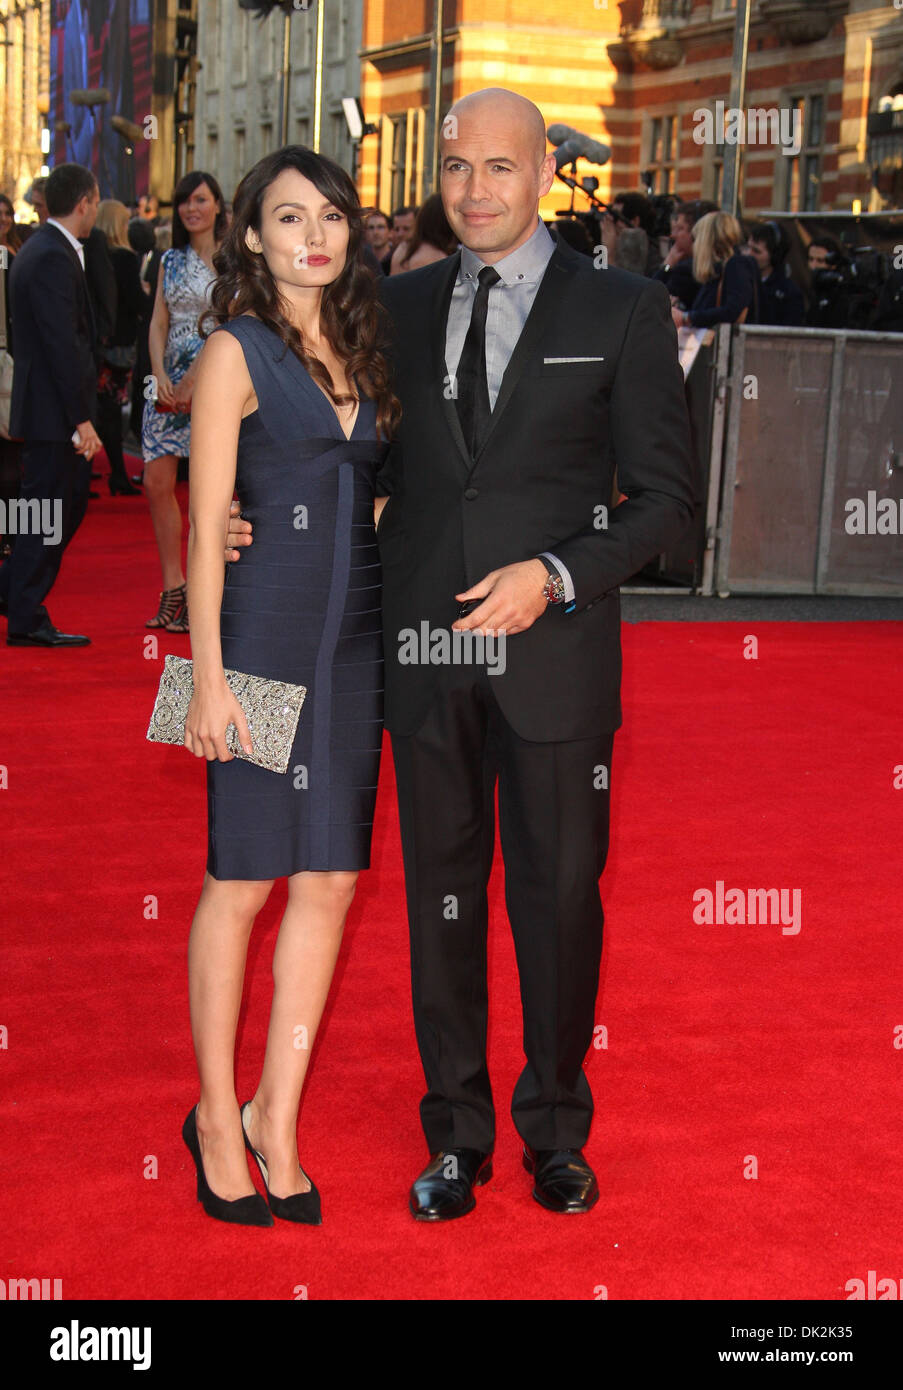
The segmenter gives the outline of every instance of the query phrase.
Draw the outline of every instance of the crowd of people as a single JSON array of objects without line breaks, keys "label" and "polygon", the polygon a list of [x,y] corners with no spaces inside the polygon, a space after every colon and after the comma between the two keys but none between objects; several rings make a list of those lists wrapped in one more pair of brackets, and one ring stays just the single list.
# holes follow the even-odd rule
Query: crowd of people
[{"label": "crowd of people", "polygon": [[[602,241],[608,253],[609,263],[664,282],[671,296],[674,321],[678,327],[698,328],[723,323],[747,323],[767,326],[903,331],[903,271],[894,268],[879,287],[863,276],[853,254],[830,235],[816,235],[807,242],[807,274],[795,279],[788,266],[791,246],[786,229],[776,220],[741,221],[706,200],[674,202],[666,251],[661,253],[653,203],[644,193],[616,195],[602,219]],[[595,248],[581,223],[569,242],[589,255]]]},{"label": "crowd of people", "polygon": [[[187,589],[181,554],[183,522],[176,484],[187,476],[193,384],[202,341],[197,325],[216,275],[213,260],[231,223],[232,209],[213,174],[197,170],[185,175],[175,190],[170,214],[164,217],[157,197],[147,193],[132,203],[97,198],[93,174],[69,164],[61,178],[36,178],[25,197],[37,221],[19,223],[10,198],[0,194],[0,316],[6,331],[0,399],[0,499],[9,500],[21,491],[23,469],[22,442],[10,434],[8,417],[15,347],[7,280],[16,259],[45,222],[80,227],[70,239],[82,261],[90,313],[95,399],[79,449],[89,462],[102,446],[109,464],[108,485],[112,497],[147,497],[159,554],[160,584],[157,610],[145,625],[173,632],[188,632]],[[742,222],[710,202],[671,200],[669,236],[662,236],[661,211],[644,192],[615,194],[591,233],[588,219],[560,216],[551,226],[560,241],[598,262],[600,236],[606,263],[665,284],[677,328],[704,328],[723,323],[903,331],[903,270],[893,270],[879,293],[861,294],[848,252],[831,236],[816,236],[808,242],[808,279],[802,284],[788,272],[789,238],[784,228],[774,220]],[[393,277],[444,260],[460,245],[437,192],[419,206],[401,205],[390,214],[376,207],[363,208],[362,259],[376,277]],[[40,631],[49,645],[80,644],[89,640],[77,634],[60,634],[43,622],[43,605],[29,614],[29,631]],[[64,184],[73,198],[90,196],[82,219],[58,205]],[[0,612],[6,609],[10,566],[0,568]],[[142,471],[128,475],[125,453],[141,454]],[[84,501],[97,496],[90,486],[103,475],[90,470]],[[10,556],[14,536],[0,536],[3,558]],[[56,182],[56,200],[47,190]]]}]

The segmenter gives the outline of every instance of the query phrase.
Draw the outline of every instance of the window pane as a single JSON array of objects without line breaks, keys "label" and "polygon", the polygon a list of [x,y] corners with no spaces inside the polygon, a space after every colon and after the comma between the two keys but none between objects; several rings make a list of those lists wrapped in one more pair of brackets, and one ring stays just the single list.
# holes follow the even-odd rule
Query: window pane
[{"label": "window pane", "polygon": [[649,156],[650,162],[657,162],[660,157],[659,153],[661,137],[661,125],[662,123],[660,118],[654,118],[651,123],[650,144],[650,152]]},{"label": "window pane", "polygon": [[674,154],[674,136],[675,118],[672,116],[665,118],[664,129],[664,138],[662,158],[667,161],[673,160]]},{"label": "window pane", "polygon": [[789,211],[799,211],[799,158],[792,157],[787,159],[787,183],[786,206]]}]

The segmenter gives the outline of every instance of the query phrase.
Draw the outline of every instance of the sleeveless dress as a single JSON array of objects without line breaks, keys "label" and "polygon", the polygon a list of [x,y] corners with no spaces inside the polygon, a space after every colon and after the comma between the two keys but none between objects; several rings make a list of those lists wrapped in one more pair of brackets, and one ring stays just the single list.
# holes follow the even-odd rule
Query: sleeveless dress
[{"label": "sleeveless dress", "polygon": [[[183,248],[169,248],[162,257],[160,271],[163,278],[163,294],[169,313],[169,326],[163,366],[174,385],[187,373],[204,344],[198,329],[198,318],[209,305],[209,292],[217,276],[190,245]],[[142,422],[142,454],[145,462],[166,455],[188,458],[190,441],[190,414],[158,411],[152,401],[145,401]]]},{"label": "sleeveless dress", "polygon": [[389,446],[376,440],[376,404],[362,395],[351,438],[347,440],[330,401],[300,361],[262,321],[242,315],[214,331],[228,331],[240,342],[259,408],[240,422],[236,486],[244,517],[253,523],[253,542],[226,570],[221,615],[223,667],[307,686],[287,773],[277,774],[238,758],[207,763],[208,839],[207,871],[217,879],[260,880],[307,870],[357,870],[368,867],[381,746],[383,687],[380,566],[373,515],[374,479]]}]

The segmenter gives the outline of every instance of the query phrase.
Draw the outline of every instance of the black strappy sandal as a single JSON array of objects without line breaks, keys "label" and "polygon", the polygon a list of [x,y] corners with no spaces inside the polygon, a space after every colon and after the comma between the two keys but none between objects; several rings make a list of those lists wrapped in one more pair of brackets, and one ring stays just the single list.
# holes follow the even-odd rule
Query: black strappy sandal
[{"label": "black strappy sandal", "polygon": [[162,591],[160,595],[160,603],[158,611],[154,618],[148,620],[145,626],[148,628],[185,633],[189,632],[187,609],[187,587],[184,583],[176,588]]}]

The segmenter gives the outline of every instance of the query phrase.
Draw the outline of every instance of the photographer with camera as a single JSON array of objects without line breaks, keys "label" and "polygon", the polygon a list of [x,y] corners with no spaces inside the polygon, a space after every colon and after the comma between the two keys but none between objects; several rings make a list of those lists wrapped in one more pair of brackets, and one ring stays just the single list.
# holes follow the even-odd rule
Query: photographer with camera
[{"label": "photographer with camera", "polygon": [[814,239],[809,245],[807,255],[811,290],[811,299],[805,322],[810,327],[831,328],[848,328],[850,307],[846,273],[848,265],[838,242],[829,235]]}]

